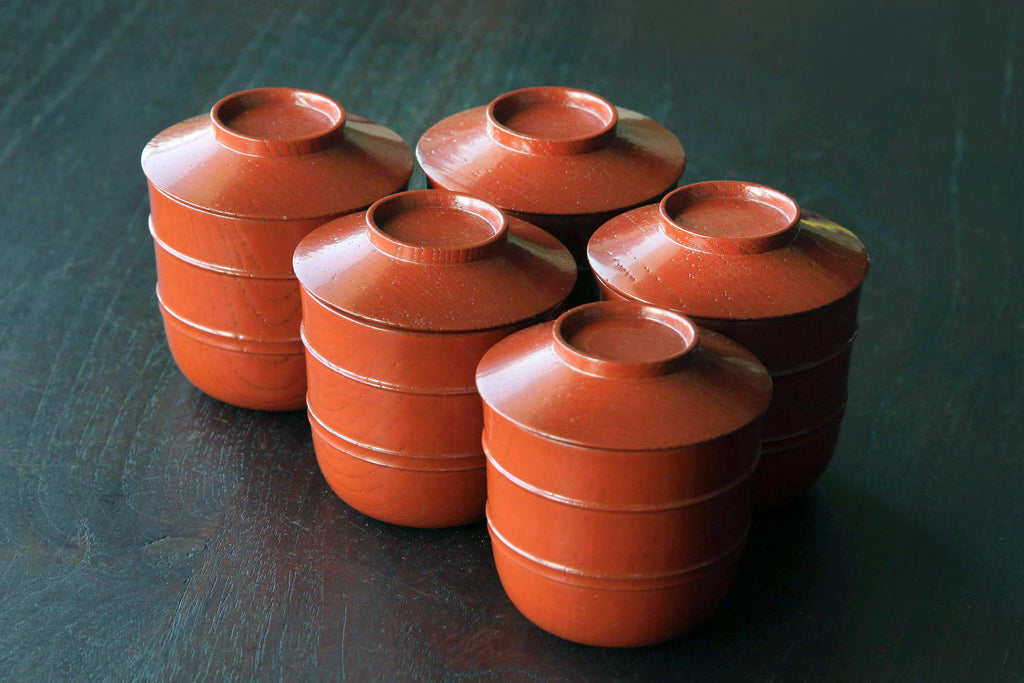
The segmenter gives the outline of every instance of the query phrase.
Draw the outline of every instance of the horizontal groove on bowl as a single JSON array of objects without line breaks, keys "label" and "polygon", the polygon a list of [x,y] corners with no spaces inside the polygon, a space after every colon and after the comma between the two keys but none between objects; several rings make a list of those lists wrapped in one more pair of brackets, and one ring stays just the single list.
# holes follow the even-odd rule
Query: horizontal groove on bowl
[{"label": "horizontal groove on bowl", "polygon": [[156,293],[159,306],[169,319],[178,326],[181,333],[199,343],[230,351],[268,355],[304,355],[301,339],[297,338],[289,340],[263,340],[256,338],[242,336],[231,332],[215,330],[198,325],[179,315],[165,305],[160,296],[158,283]]},{"label": "horizontal groove on bowl", "polygon": [[605,512],[640,513],[666,511],[698,505],[723,495],[745,482],[753,476],[758,466],[758,459],[754,460],[753,466],[733,481],[717,489],[693,498],[658,504],[612,505],[599,503],[571,498],[539,488],[515,476],[503,468],[495,459],[484,441],[483,450],[490,465],[514,485],[541,498],[574,507]]},{"label": "horizontal groove on bowl", "polygon": [[325,358],[310,345],[305,333],[305,326],[300,325],[300,338],[308,354],[327,369],[355,382],[381,389],[399,393],[429,396],[441,396],[470,395],[478,393],[475,386],[446,388],[444,390],[432,391],[385,382],[349,371],[337,365]]},{"label": "horizontal groove on bowl", "polygon": [[[325,440],[335,439],[345,445],[331,444],[356,459],[390,468],[430,471],[462,471],[486,468],[485,455],[481,452],[454,454],[440,456],[434,455],[427,456],[405,453],[400,453],[361,443],[340,434],[325,424],[316,414],[313,408],[307,401],[307,411],[312,429],[321,431]],[[456,463],[460,461],[470,461],[473,465],[438,468],[409,467],[419,462],[433,461],[448,463]],[[345,446],[367,452],[365,454],[358,455],[345,448]],[[377,454],[377,457],[369,457],[369,453]]]},{"label": "horizontal groove on bowl", "polygon": [[806,443],[818,438],[824,433],[839,426],[845,414],[846,404],[844,403],[836,412],[818,424],[798,432],[779,437],[761,439],[761,458],[783,454],[787,451],[801,447]]},{"label": "horizontal groove on bowl", "polygon": [[794,375],[814,370],[836,359],[845,353],[850,352],[857,336],[857,329],[848,340],[837,347],[834,352],[818,358],[793,366],[780,370],[770,372],[772,379]]},{"label": "horizontal groove on bowl", "polygon": [[[749,535],[749,524],[738,541],[723,552],[701,563],[679,570],[657,574],[637,574],[622,576],[586,573],[577,569],[541,559],[517,547],[508,541],[493,525],[490,518],[490,507],[489,502],[486,509],[487,527],[492,536],[511,553],[515,561],[528,570],[559,582],[571,585],[586,585],[591,588],[609,590],[622,590],[641,591],[662,589],[685,583],[692,578],[693,574],[712,569],[716,565],[725,563],[738,555],[745,544]],[[637,581],[655,585],[636,586]]]},{"label": "horizontal groove on bowl", "polygon": [[155,244],[170,256],[199,269],[215,272],[240,278],[260,280],[293,280],[298,281],[293,272],[274,274],[255,274],[246,270],[210,263],[191,257],[176,250],[168,245],[157,236],[151,215],[149,221],[149,230]]}]

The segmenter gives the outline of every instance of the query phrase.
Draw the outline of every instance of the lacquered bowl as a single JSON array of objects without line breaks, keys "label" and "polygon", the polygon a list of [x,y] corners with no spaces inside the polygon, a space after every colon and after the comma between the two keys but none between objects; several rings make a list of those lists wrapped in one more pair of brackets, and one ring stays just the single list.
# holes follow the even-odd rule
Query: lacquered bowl
[{"label": "lacquered bowl", "polygon": [[335,217],[364,208],[380,197],[404,187],[412,171],[411,151],[393,132],[368,120],[347,114],[339,104],[322,95],[289,88],[262,88],[229,95],[215,104],[210,114],[182,122],[158,134],[143,151],[142,164],[148,179],[151,209],[150,227],[157,254],[159,296],[166,311],[193,332],[176,333],[171,352],[184,374],[205,393],[240,407],[291,410],[302,406],[306,379],[299,360],[281,361],[280,354],[249,350],[284,344],[299,348],[300,297],[290,260],[295,247],[309,231]]},{"label": "lacquered bowl", "polygon": [[668,311],[630,303],[604,302],[573,308],[551,323],[536,325],[497,343],[481,360],[476,380],[484,405],[488,490],[487,517],[502,585],[523,614],[539,626],[565,638],[590,645],[627,646],[651,644],[681,635],[705,619],[724,597],[749,529],[752,477],[758,462],[759,421],[769,402],[772,388],[766,369],[743,347]]},{"label": "lacquered bowl", "polygon": [[738,181],[714,181],[685,186],[666,195],[659,205],[640,208],[609,221],[594,234],[587,251],[603,297],[662,306],[692,317],[701,325],[726,335],[753,351],[771,372],[775,394],[764,422],[761,463],[755,476],[754,507],[765,511],[783,504],[807,491],[823,474],[834,452],[845,407],[852,348],[856,336],[859,293],[870,263],[865,248],[853,234],[826,218],[801,210],[791,198],[774,189]]},{"label": "lacquered bowl", "polygon": [[502,94],[486,105],[453,114],[431,127],[418,142],[416,154],[431,186],[476,195],[513,215],[550,232],[569,248],[580,269],[587,269],[586,246],[589,236],[603,223],[624,210],[655,200],[675,185],[685,166],[685,153],[678,139],[664,127],[644,115],[615,106],[596,94],[572,88],[548,86],[521,89]]},{"label": "lacquered bowl", "polygon": [[302,283],[303,335],[307,358],[308,405],[318,459],[327,481],[340,498],[362,512],[391,523],[421,527],[453,526],[483,519],[486,494],[484,457],[481,445],[482,407],[474,381],[477,361],[495,342],[531,323],[558,314],[576,276],[571,257],[554,238],[480,200],[449,192],[429,190],[398,194],[375,203],[366,213],[337,220],[311,233],[295,252],[295,269]]}]

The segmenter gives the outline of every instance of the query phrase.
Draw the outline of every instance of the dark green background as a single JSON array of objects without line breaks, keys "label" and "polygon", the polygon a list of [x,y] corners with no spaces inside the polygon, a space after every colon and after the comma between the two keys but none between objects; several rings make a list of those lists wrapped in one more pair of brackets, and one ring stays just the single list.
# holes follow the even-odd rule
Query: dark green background
[{"label": "dark green background", "polygon": [[[1024,210],[1022,8],[1019,2],[732,2],[655,5],[567,2],[46,3],[26,1],[0,5],[0,678],[216,678],[492,680],[1020,680],[1024,675],[1024,486],[1021,253]],[[756,523],[733,590],[709,623],[679,642],[634,651],[600,650],[562,642],[527,623],[502,594],[483,526],[440,532],[397,529],[355,514],[330,493],[316,468],[304,414],[269,415],[235,409],[202,396],[177,371],[167,351],[154,295],[155,274],[139,154],[150,137],[231,92],[258,85],[292,85],[331,94],[351,111],[385,123],[413,144],[430,123],[516,87],[558,83],[589,89],[663,122],[681,138],[690,158],[683,181],[738,177],[770,185],[856,231],[870,251],[873,267],[864,289],[847,416],[834,464],[808,499]]]}]

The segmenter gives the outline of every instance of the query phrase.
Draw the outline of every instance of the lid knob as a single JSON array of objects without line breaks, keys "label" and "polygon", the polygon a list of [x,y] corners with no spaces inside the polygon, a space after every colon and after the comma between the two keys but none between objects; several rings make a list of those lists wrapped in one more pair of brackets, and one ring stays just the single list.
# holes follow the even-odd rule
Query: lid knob
[{"label": "lid knob", "polygon": [[259,88],[229,95],[216,103],[211,111],[215,138],[223,145],[238,152],[259,156],[296,156],[322,150],[334,144],[341,136],[346,117],[344,108],[332,99],[316,93],[290,88]]},{"label": "lid knob", "polygon": [[498,143],[513,150],[539,155],[569,155],[590,152],[601,148],[614,137],[618,119],[616,108],[605,99],[585,91],[562,87],[530,87],[500,95],[488,105],[486,110],[488,135]]},{"label": "lid knob", "polygon": [[726,254],[748,254],[765,252],[783,245],[790,241],[797,232],[800,215],[800,209],[794,200],[779,191],[760,185],[737,181],[710,181],[683,186],[667,194],[660,203],[661,226],[666,235],[683,245],[701,251]]},{"label": "lid knob", "polygon": [[660,308],[627,302],[610,302],[606,301],[582,305],[564,313],[556,320],[553,329],[555,351],[560,359],[576,369],[589,374],[608,377],[630,377],[637,378],[668,374],[679,369],[689,361],[698,346],[698,329],[687,317]]},{"label": "lid knob", "polygon": [[415,190],[392,195],[379,200],[368,209],[366,218],[369,241],[381,252],[405,261],[438,265],[465,263],[486,258],[507,243],[508,220],[496,206],[473,197],[443,190]]}]

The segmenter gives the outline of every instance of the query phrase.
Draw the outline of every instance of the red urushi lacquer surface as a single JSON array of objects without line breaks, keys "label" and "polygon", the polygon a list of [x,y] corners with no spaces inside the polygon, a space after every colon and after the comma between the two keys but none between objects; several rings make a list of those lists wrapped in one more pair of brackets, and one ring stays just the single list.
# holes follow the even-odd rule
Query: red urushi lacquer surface
[{"label": "red urushi lacquer surface", "polygon": [[290,262],[295,247],[312,229],[335,217],[363,208],[379,198],[404,187],[412,171],[411,151],[393,132],[364,118],[348,115],[340,105],[323,95],[287,88],[264,88],[233,94],[215,104],[209,116],[195,117],[161,132],[144,149],[141,163],[149,181],[151,209],[150,227],[157,255],[158,292],[171,351],[180,369],[193,384],[213,397],[241,407],[269,410],[292,410],[304,405],[305,385],[304,355],[299,337],[300,293]]},{"label": "red urushi lacquer surface", "polygon": [[409,526],[441,528],[481,520],[486,496],[484,455],[481,447],[482,407],[474,382],[477,363],[489,346],[523,327],[558,315],[574,282],[576,272],[570,255],[552,236],[478,199],[445,191],[427,190],[397,194],[377,202],[368,211],[339,219],[312,232],[299,246],[293,259],[302,287],[305,343],[309,385],[308,404],[321,471],[334,491],[349,504],[374,518]]},{"label": "red urushi lacquer surface", "polygon": [[712,614],[730,584],[749,526],[752,477],[758,462],[758,425],[772,394],[767,370],[741,346],[666,310],[622,302],[603,302],[574,308],[554,322],[531,327],[502,340],[483,356],[477,374],[477,386],[483,399],[488,488],[487,517],[499,574],[509,597],[530,620],[561,637],[587,644],[619,647],[651,644],[679,636]]},{"label": "red urushi lacquer surface", "polygon": [[846,401],[846,387],[853,341],[856,335],[859,292],[870,262],[863,246],[853,234],[821,216],[801,211],[792,199],[772,189],[743,182],[707,182],[686,186],[667,195],[659,206],[642,207],[611,220],[594,234],[587,253],[604,298],[657,304],[692,317],[702,325],[726,335],[753,351],[772,373],[775,395],[764,422],[762,461],[755,478],[754,499],[756,508],[766,509],[780,505],[806,491],[824,472],[836,444]]},{"label": "red urushi lacquer surface", "polygon": [[675,184],[684,169],[685,154],[677,138],[661,125],[640,114],[613,106],[606,100],[589,92],[561,87],[537,87],[508,92],[488,104],[455,114],[432,126],[418,142],[417,157],[432,186],[476,195],[552,233],[570,249],[581,268],[586,267],[585,246],[594,229],[619,212],[657,199]]}]

